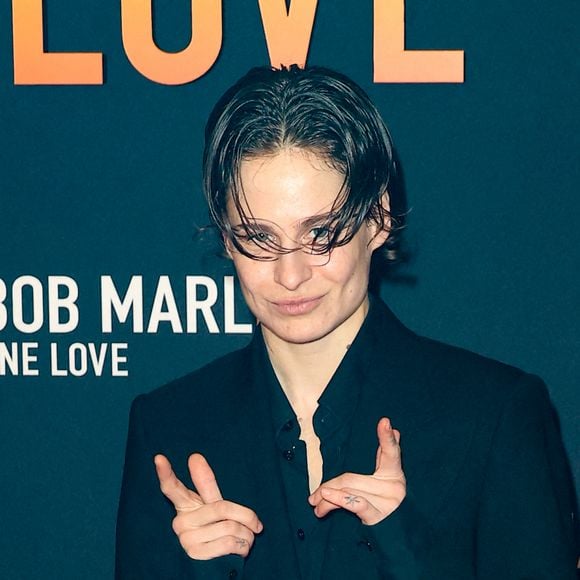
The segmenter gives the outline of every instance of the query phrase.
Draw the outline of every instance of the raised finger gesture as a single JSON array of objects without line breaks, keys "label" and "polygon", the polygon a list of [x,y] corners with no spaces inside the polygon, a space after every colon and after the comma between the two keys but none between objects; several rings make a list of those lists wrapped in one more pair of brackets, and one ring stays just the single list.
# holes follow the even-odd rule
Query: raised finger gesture
[{"label": "raised finger gesture", "polygon": [[342,508],[356,514],[364,524],[373,525],[381,521],[393,512],[403,500],[406,494],[406,483],[401,463],[400,434],[397,430],[392,428],[389,419],[383,417],[377,424],[377,435],[379,444],[377,449],[375,469],[374,474],[368,475],[345,473],[322,484],[312,494],[309,498],[309,502],[314,508],[315,514],[319,517],[323,517],[333,510]]},{"label": "raised finger gesture", "polygon": [[223,499],[213,471],[203,456],[199,454],[192,454],[188,461],[189,472],[196,491],[188,489],[176,476],[168,459],[162,455],[157,455],[154,459],[162,493],[174,504],[176,515],[173,522],[173,529],[186,553],[193,559],[206,560],[229,554],[237,554],[247,556],[254,542],[255,534],[261,532],[263,527],[256,514],[248,508]]}]

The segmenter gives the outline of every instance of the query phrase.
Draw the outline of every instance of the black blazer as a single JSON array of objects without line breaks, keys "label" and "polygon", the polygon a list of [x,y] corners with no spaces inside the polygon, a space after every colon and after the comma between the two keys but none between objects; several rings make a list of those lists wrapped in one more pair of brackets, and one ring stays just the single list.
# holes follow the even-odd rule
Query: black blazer
[{"label": "black blazer", "polygon": [[[387,415],[401,432],[403,465],[408,483],[408,496],[393,514],[381,523],[383,542],[373,537],[373,526],[363,526],[354,515],[338,509],[327,516],[329,533],[322,574],[325,579],[496,579],[575,579],[575,553],[572,516],[573,492],[565,457],[546,389],[539,379],[507,365],[418,336],[406,329],[380,301],[373,299],[364,329],[374,337],[375,348],[356,351],[356,339],[347,356],[361,356],[361,396],[354,418],[350,447],[345,460],[345,471],[370,474],[374,469],[377,421]],[[154,392],[136,398],[132,407],[117,527],[116,577],[120,579],[223,579],[267,580],[300,578],[283,491],[269,407],[255,372],[256,338],[252,344]],[[167,454],[181,480],[190,484],[186,458],[195,450],[204,454],[213,468],[224,498],[253,508],[265,526],[257,539],[247,560],[232,555],[205,562],[188,559],[171,528],[174,509],[160,492],[153,463],[155,453]],[[393,540],[384,545],[385,532]]]}]

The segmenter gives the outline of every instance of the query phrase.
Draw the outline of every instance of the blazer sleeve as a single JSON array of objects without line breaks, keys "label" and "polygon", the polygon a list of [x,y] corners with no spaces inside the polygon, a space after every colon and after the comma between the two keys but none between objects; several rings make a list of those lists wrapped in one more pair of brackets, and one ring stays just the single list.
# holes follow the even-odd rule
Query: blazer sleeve
[{"label": "blazer sleeve", "polygon": [[233,555],[200,562],[189,558],[181,546],[172,529],[172,522],[175,512],[173,506],[161,493],[153,461],[154,455],[158,452],[148,444],[146,415],[147,401],[143,395],[134,400],[131,410],[124,469],[117,519],[115,574],[116,580],[173,580],[190,579],[197,580],[242,579],[243,558]]},{"label": "blazer sleeve", "polygon": [[427,547],[431,532],[429,522],[418,510],[412,493],[408,492],[403,501],[394,512],[377,524],[366,527],[369,540],[369,548],[375,552],[376,565],[382,580],[417,580],[424,577],[425,567],[425,558],[427,554]]},{"label": "blazer sleeve", "polygon": [[[524,375],[498,414],[499,418],[492,436],[479,498],[477,517],[474,522],[475,558],[471,565],[474,577],[480,580],[514,579],[557,580],[576,580],[575,502],[572,482],[554,413],[544,383],[536,377]],[[410,492],[397,510],[378,524],[367,528],[368,547],[374,554],[379,577],[385,580],[409,580],[434,577],[430,557],[430,543],[436,539],[427,519],[418,510]]]},{"label": "blazer sleeve", "polygon": [[503,578],[524,578],[560,580],[574,580],[576,555],[574,521],[574,494],[567,462],[553,410],[544,384],[536,376],[524,375],[508,400],[497,423],[487,464],[478,513],[476,532],[476,578],[488,580]]}]

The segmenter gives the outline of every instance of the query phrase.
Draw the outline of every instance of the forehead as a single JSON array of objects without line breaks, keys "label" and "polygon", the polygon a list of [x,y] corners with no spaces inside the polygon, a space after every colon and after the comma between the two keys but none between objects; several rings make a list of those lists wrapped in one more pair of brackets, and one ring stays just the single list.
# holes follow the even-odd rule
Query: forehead
[{"label": "forehead", "polygon": [[[309,217],[327,213],[332,209],[340,193],[344,183],[344,175],[331,167],[327,160],[311,152],[296,148],[285,148],[273,154],[254,157],[243,161],[240,167],[240,187],[241,191],[237,192],[240,204],[244,213],[257,219],[267,220],[282,225],[293,225]],[[239,221],[239,214],[230,195],[228,201],[228,215],[233,222]]]}]

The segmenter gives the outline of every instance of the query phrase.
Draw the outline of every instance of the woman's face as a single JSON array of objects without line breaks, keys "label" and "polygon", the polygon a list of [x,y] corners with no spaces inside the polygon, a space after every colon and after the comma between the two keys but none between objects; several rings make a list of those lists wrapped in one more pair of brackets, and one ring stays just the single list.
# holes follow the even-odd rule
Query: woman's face
[{"label": "woman's face", "polygon": [[[274,337],[288,343],[301,344],[317,341],[333,333],[352,332],[353,325],[362,325],[368,304],[367,292],[371,254],[384,242],[388,234],[383,231],[377,235],[376,225],[365,223],[350,242],[331,251],[330,256],[314,256],[300,250],[280,255],[274,261],[261,261],[250,258],[236,251],[231,242],[227,242],[229,252],[234,262],[246,302],[262,326],[266,339]],[[245,213],[260,224],[259,229],[270,235],[277,234],[284,247],[298,248],[297,240],[308,240],[321,234],[317,228],[304,230],[304,220],[329,211],[341,189],[344,176],[312,153],[296,148],[287,148],[273,155],[267,155],[243,161],[241,167],[242,204]],[[231,199],[228,203],[228,216],[233,229],[241,224],[241,219]]]}]

